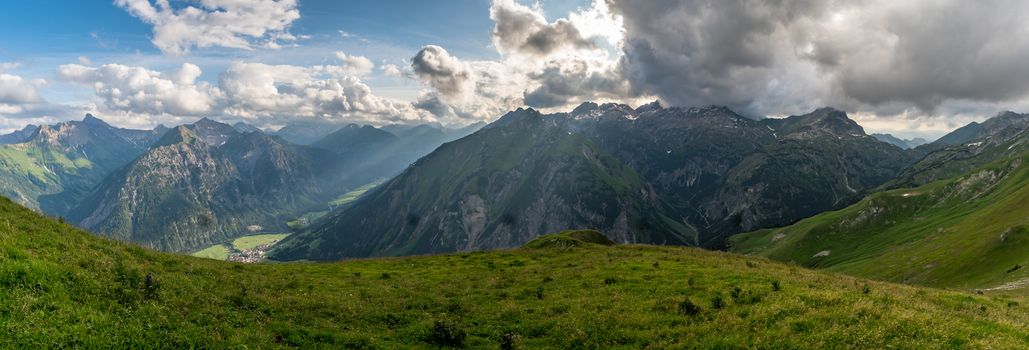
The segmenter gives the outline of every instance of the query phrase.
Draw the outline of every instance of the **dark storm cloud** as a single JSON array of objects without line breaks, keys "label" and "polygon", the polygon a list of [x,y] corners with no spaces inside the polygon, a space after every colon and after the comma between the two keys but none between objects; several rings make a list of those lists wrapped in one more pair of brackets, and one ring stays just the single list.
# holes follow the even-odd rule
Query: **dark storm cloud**
[{"label": "dark storm cloud", "polygon": [[607,0],[613,11],[624,16],[625,37],[623,67],[636,93],[653,93],[676,105],[722,104],[759,113],[783,112],[783,101],[806,101],[811,104],[832,104],[847,108],[894,108],[908,104],[929,112],[951,100],[994,102],[1024,100],[1029,90],[1029,2],[1005,0],[978,1],[835,1],[661,0],[649,1]]}]

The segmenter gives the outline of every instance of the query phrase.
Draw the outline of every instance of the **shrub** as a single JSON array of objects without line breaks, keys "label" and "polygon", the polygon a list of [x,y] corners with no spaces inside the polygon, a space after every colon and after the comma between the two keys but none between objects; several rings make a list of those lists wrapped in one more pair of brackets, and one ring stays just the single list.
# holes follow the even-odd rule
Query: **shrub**
[{"label": "shrub", "polygon": [[779,292],[777,291],[781,291],[781,288],[780,281],[776,280],[772,282],[772,291]]},{"label": "shrub", "polygon": [[391,274],[385,272],[380,275],[380,279],[389,279],[391,278]]},{"label": "shrub", "polygon": [[511,350],[516,349],[517,344],[520,339],[520,337],[517,333],[513,332],[506,332],[501,336],[500,345],[500,350]]},{"label": "shrub", "polygon": [[552,277],[548,276],[547,276],[543,278],[542,282],[545,283],[550,282],[554,280]]},{"label": "shrub", "polygon": [[865,294],[870,294],[870,288],[868,284],[864,284],[862,288],[862,293]]},{"label": "shrub", "polygon": [[617,279],[616,279],[612,277],[607,277],[609,278],[604,278],[606,279],[602,282],[606,285],[609,285],[617,283]]},{"label": "shrub", "polygon": [[690,300],[688,297],[678,304],[678,308],[679,314],[682,315],[691,316],[699,314],[701,312],[701,308]]},{"label": "shrub", "polygon": [[725,302],[721,295],[720,294],[715,296],[712,300],[711,305],[712,309],[718,310],[724,308],[725,304]]},{"label": "shrub", "polygon": [[158,296],[158,292],[160,285],[157,281],[151,274],[147,274],[144,280],[144,299],[149,300],[156,300]]},{"label": "shrub", "polygon": [[736,302],[738,302],[741,297],[742,293],[743,292],[741,288],[737,286],[733,286],[733,287],[730,292],[730,295],[732,299]]},{"label": "shrub", "polygon": [[433,328],[429,337],[428,342],[441,346],[460,347],[464,345],[466,334],[464,330],[459,327],[455,322],[444,320],[437,320],[434,324]]},{"label": "shrub", "polygon": [[539,287],[535,290],[535,294],[537,298],[537,299],[542,300],[544,297],[544,291],[543,287]]}]

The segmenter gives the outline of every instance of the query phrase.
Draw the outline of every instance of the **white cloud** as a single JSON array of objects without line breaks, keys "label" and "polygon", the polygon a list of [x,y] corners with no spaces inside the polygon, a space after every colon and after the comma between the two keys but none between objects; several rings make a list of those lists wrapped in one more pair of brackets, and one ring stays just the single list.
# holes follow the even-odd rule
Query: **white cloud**
[{"label": "white cloud", "polygon": [[21,62],[0,62],[0,72],[15,69],[21,66]]},{"label": "white cloud", "polygon": [[197,80],[203,74],[199,67],[190,63],[183,64],[178,70],[164,73],[143,68],[112,64],[94,67],[71,64],[60,66],[56,74],[62,80],[93,87],[97,99],[93,110],[127,125],[152,125],[158,123],[176,124],[185,118],[203,116],[229,116],[247,120],[257,125],[280,124],[285,120],[300,118],[317,118],[376,124],[410,121],[438,121],[427,112],[416,109],[409,103],[379,97],[353,73],[353,67],[331,65],[315,66],[271,65],[256,63],[235,62],[219,75],[217,85]]},{"label": "white cloud", "polygon": [[58,68],[57,77],[63,80],[92,86],[96,94],[108,109],[126,111],[143,114],[204,115],[212,112],[220,95],[219,91],[205,82],[195,82],[201,73],[198,66],[185,62],[178,71],[166,74],[139,67],[134,67],[117,64],[108,64],[96,68],[73,64],[63,65]]},{"label": "white cloud", "polygon": [[594,43],[584,38],[579,29],[567,19],[562,18],[552,23],[548,23],[541,9],[535,9],[519,4],[513,0],[494,0],[490,9],[490,18],[496,23],[492,35],[494,44],[500,53],[507,55],[527,54],[528,55],[545,56],[558,51],[568,49],[574,50],[594,47]]},{"label": "white cloud", "polygon": [[381,69],[384,75],[391,77],[399,77],[403,75],[403,73],[397,65],[393,64],[386,64],[381,66]]},{"label": "white cloud", "polygon": [[179,9],[175,8],[166,0],[115,0],[115,4],[125,9],[132,15],[153,26],[153,44],[166,54],[180,55],[188,53],[192,47],[204,48],[217,46],[229,48],[251,50],[256,45],[272,48],[282,47],[280,43],[294,41],[299,38],[288,33],[290,25],[301,16],[295,0],[200,0]]},{"label": "white cloud", "polygon": [[359,75],[364,75],[370,73],[375,67],[374,63],[369,59],[367,57],[361,56],[348,55],[341,51],[336,51],[335,54],[336,58],[340,60],[345,68],[350,74]]},{"label": "white cloud", "polygon": [[37,103],[44,102],[38,93],[38,89],[47,83],[41,79],[25,79],[20,76],[8,74],[0,74],[0,104],[15,105]]}]

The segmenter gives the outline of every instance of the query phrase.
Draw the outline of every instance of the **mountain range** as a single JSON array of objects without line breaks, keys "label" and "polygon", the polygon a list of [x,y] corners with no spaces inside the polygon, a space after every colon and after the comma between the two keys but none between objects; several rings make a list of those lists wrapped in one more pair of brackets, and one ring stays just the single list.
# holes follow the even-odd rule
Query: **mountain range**
[{"label": "mountain range", "polygon": [[[116,128],[88,114],[83,120],[40,126],[31,126],[0,137],[6,144],[0,145],[0,179],[5,196],[50,215],[61,216],[99,234],[168,251],[189,251],[253,232],[284,232],[288,221],[311,211],[324,210],[335,197],[373,181],[393,176],[416,159],[443,143],[475,129],[439,129],[430,126],[402,128],[404,139],[370,126],[346,126],[312,146],[297,145],[242,122],[231,125],[204,118],[192,124],[169,128],[161,126],[151,130],[135,130]],[[381,136],[385,142],[377,143],[368,135]],[[345,143],[352,137],[357,142]]]},{"label": "mountain range", "polygon": [[840,110],[826,109],[782,119],[752,120],[723,107],[693,108],[663,108],[657,103],[634,108],[625,105],[585,103],[569,113],[545,115],[529,108],[508,113],[475,134],[444,145],[407,168],[403,173],[362,197],[347,209],[335,212],[305,232],[287,238],[271,255],[276,259],[330,259],[514,247],[552,230],[601,227],[617,241],[721,247],[729,235],[759,228],[784,225],[824,211],[845,207],[898,174],[904,167],[916,160],[912,153],[869,136]]}]

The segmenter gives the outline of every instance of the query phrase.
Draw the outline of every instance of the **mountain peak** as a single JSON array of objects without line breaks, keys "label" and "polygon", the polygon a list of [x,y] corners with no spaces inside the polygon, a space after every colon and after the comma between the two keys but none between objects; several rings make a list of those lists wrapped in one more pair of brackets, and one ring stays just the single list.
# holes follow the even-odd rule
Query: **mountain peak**
[{"label": "mountain peak", "polygon": [[499,127],[509,125],[518,122],[529,120],[540,120],[544,116],[539,112],[532,108],[518,108],[517,110],[509,112],[505,114],[493,122],[485,126],[484,129]]},{"label": "mountain peak", "polygon": [[664,108],[658,100],[640,106],[635,109],[636,112],[640,114],[653,111],[660,110]]},{"label": "mountain peak", "polygon": [[197,135],[189,128],[185,126],[176,126],[163,135],[154,145],[154,147],[158,147],[171,145],[181,143],[189,144],[198,139]]},{"label": "mountain peak", "polygon": [[811,113],[797,117],[795,127],[805,127],[812,129],[824,131],[837,136],[843,136],[847,135],[854,136],[865,136],[864,129],[858,124],[850,118],[846,112],[830,107],[824,107],[816,110]]},{"label": "mountain peak", "polygon": [[83,119],[82,121],[84,124],[91,125],[96,125],[109,126],[109,124],[102,120],[96,117],[89,113],[87,113]]},{"label": "mountain peak", "polygon": [[588,101],[581,104],[572,110],[571,114],[576,115],[589,113],[599,108],[599,105],[593,102]]}]

